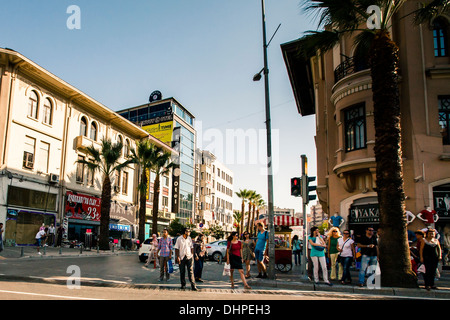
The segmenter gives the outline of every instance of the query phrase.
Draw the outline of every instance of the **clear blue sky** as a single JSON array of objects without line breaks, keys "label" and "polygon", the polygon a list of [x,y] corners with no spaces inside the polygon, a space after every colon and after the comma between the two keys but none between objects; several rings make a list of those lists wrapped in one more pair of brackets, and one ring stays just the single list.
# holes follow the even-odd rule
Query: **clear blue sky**
[{"label": "clear blue sky", "polygon": [[[264,81],[252,82],[252,76],[263,68],[261,0],[129,0],[90,1],[42,0],[14,0],[2,6],[0,47],[14,49],[103,104],[115,111],[145,103],[153,90],[160,90],[164,98],[173,97],[194,114],[203,134],[220,133],[225,138],[227,129],[254,132],[265,129]],[[300,175],[300,154],[308,155],[310,176],[316,175],[316,154],[314,140],[315,131],[314,116],[302,117],[298,113],[279,44],[297,39],[306,31],[316,27],[311,18],[300,11],[300,0],[266,0],[267,37],[270,38],[281,22],[281,27],[268,48],[272,128],[274,132],[273,150],[276,157],[274,183],[274,205],[300,211],[301,199],[290,196],[290,178]],[[266,165],[260,161],[266,155],[265,135],[258,139],[258,164],[252,164],[250,155],[244,156],[244,164],[238,163],[237,154],[233,163],[227,163],[225,157],[230,151],[223,147],[222,160],[234,173],[234,191],[245,188],[255,190],[267,200],[267,186]],[[65,12],[70,5],[78,5],[81,10],[81,30],[68,30],[66,23],[70,15]],[[235,196],[234,209],[240,209],[240,200]],[[211,142],[198,141],[200,146],[207,147]]]}]

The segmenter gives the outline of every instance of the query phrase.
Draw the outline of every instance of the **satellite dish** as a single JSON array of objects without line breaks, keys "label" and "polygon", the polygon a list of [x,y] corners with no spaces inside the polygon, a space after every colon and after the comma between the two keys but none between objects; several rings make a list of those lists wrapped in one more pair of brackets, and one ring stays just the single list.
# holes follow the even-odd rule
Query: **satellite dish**
[{"label": "satellite dish", "polygon": [[152,102],[157,101],[162,99],[162,93],[159,91],[155,91],[151,93],[149,100],[149,102]]}]

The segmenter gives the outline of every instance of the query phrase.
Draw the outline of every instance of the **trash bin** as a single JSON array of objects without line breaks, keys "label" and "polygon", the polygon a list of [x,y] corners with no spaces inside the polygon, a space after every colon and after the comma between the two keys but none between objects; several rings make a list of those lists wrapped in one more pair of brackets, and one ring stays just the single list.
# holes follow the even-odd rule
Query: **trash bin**
[{"label": "trash bin", "polygon": [[91,250],[92,246],[92,232],[86,232],[85,235],[85,240],[84,244],[85,250]]}]

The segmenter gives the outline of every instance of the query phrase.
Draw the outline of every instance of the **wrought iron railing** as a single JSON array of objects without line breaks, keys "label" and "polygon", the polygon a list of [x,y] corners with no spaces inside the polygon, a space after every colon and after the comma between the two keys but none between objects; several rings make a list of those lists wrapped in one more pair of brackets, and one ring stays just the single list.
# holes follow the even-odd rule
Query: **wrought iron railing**
[{"label": "wrought iron railing", "polygon": [[351,58],[347,58],[344,62],[337,66],[334,72],[335,76],[335,83],[337,82],[348,75],[364,70],[369,68],[368,62],[366,60],[360,59]]}]

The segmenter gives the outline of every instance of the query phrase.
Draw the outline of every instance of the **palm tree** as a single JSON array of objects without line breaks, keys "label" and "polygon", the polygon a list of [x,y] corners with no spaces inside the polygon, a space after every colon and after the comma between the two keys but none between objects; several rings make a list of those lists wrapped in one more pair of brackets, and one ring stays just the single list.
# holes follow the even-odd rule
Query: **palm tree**
[{"label": "palm tree", "polygon": [[[256,203],[256,212],[255,221],[259,216],[259,210],[267,204],[265,203],[264,199],[261,197],[257,199],[255,205]],[[256,227],[253,221],[253,234],[256,234]]]},{"label": "palm tree", "polygon": [[248,202],[248,206],[247,221],[246,231],[249,232],[249,229],[251,225],[251,215],[253,204],[253,200],[254,202],[255,198],[257,195],[256,191],[252,190],[249,190],[248,199],[247,197]]},{"label": "palm tree", "polygon": [[[303,55],[308,58],[315,55],[319,52],[323,53],[330,50],[345,36],[353,35],[356,31],[355,43],[359,58],[366,56],[371,71],[374,115],[375,137],[376,179],[380,216],[381,242],[379,246],[379,259],[382,276],[381,281],[382,286],[417,287],[417,278],[411,270],[409,248],[407,239],[402,161],[399,93],[398,78],[399,50],[395,42],[391,39],[389,28],[395,15],[407,0],[304,0],[304,11],[317,14],[319,18],[319,27],[325,27],[324,31],[310,31],[300,39]],[[372,5],[377,5],[381,10],[380,25],[378,29],[361,29],[371,17],[371,13],[367,13],[367,8]],[[438,0],[416,12],[424,20],[428,13],[437,14],[441,8],[448,11],[448,0]]]},{"label": "palm tree", "polygon": [[252,235],[253,233],[254,226],[256,211],[256,204],[261,197],[261,195],[256,193],[256,191],[253,192],[251,197],[250,200],[252,207],[251,217],[249,223],[249,231]]},{"label": "palm tree", "polygon": [[150,168],[156,175],[153,186],[154,192],[153,206],[152,213],[152,233],[157,234],[158,211],[159,207],[160,181],[160,176],[169,173],[171,169],[175,168],[177,165],[173,162],[171,162],[171,154],[163,149],[163,148],[158,146],[154,146],[150,152],[149,163],[151,166]]},{"label": "palm tree", "polygon": [[140,243],[143,243],[145,239],[146,206],[148,187],[149,183],[147,173],[150,169],[152,165],[151,161],[152,159],[151,157],[154,152],[155,145],[151,143],[148,139],[144,139],[139,142],[137,146],[137,150],[131,149],[131,154],[128,158],[130,159],[132,163],[138,164],[140,171],[139,181],[138,185],[139,197],[139,232],[138,236]]},{"label": "palm tree", "polygon": [[239,235],[241,233],[240,224],[242,217],[242,213],[239,211],[235,210],[233,213],[233,216],[235,223],[236,228]]},{"label": "palm tree", "polygon": [[132,162],[128,161],[119,164],[123,146],[121,142],[113,143],[110,140],[104,139],[101,142],[101,150],[96,149],[93,145],[86,148],[86,151],[89,156],[89,160],[77,160],[77,163],[79,163],[87,165],[88,169],[94,171],[100,171],[103,175],[101,202],[100,232],[99,239],[99,248],[102,250],[109,250],[109,228],[110,218],[111,196],[111,175],[117,170],[119,171],[128,166]]},{"label": "palm tree", "polygon": [[242,217],[240,223],[240,232],[243,232],[244,228],[245,212],[245,203],[247,200],[249,196],[249,190],[245,189],[241,190],[240,188],[239,192],[234,193],[238,196],[238,197],[242,199],[242,207],[241,211]]}]

